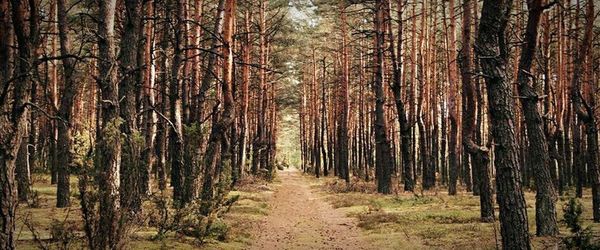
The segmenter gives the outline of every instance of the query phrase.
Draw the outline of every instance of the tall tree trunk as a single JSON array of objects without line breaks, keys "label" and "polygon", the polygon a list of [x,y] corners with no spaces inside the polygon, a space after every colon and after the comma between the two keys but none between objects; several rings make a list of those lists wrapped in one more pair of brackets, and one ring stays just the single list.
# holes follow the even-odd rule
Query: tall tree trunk
[{"label": "tall tree trunk", "polygon": [[76,59],[69,57],[71,50],[71,44],[68,32],[70,26],[67,19],[68,18],[67,7],[65,0],[57,0],[57,8],[58,24],[60,43],[60,50],[62,58],[64,86],[65,86],[63,94],[60,100],[60,105],[58,115],[62,120],[57,121],[58,131],[57,151],[58,163],[57,176],[58,174],[57,193],[57,207],[66,207],[70,206],[70,168],[72,164],[73,157],[71,152],[72,140],[72,112],[74,100],[77,95],[80,88],[80,83],[74,77]]},{"label": "tall tree trunk", "polygon": [[[586,125],[587,145],[587,164],[589,167],[591,181],[592,191],[593,218],[595,222],[600,222],[600,172],[598,164],[599,159],[598,144],[598,132],[594,110],[596,102],[596,86],[590,86],[588,93],[582,92],[583,75],[585,70],[585,62],[592,47],[594,19],[595,19],[594,4],[594,0],[588,0],[586,4],[586,20],[584,28],[584,35],[583,40],[577,52],[573,68],[573,72],[571,88],[571,98],[573,102],[573,106],[578,118]],[[582,168],[582,163],[578,168]]]},{"label": "tall tree trunk", "polygon": [[140,59],[139,53],[143,53],[143,9],[142,1],[136,0],[125,0],[125,17],[120,47],[119,63],[122,77],[119,88],[120,110],[120,114],[124,122],[121,129],[125,137],[123,147],[121,174],[121,184],[120,197],[122,206],[133,211],[139,211],[141,207],[143,191],[142,182],[145,170],[140,159],[142,157],[141,152],[144,146],[138,138],[141,137],[138,125],[137,112],[136,89],[142,88],[143,78],[143,70],[139,69],[144,62],[139,60]]},{"label": "tall tree trunk", "polygon": [[494,160],[496,171],[497,200],[500,208],[500,220],[503,249],[531,249],[528,231],[527,211],[523,192],[520,182],[520,176],[517,152],[517,143],[514,132],[514,104],[512,90],[507,71],[508,49],[505,33],[512,6],[512,0],[484,0],[478,35],[475,48],[487,84],[493,138],[495,145]]},{"label": "tall tree trunk", "polygon": [[[214,186],[229,187],[228,182],[231,172],[231,153],[229,149],[230,140],[229,136],[231,131],[229,131],[233,122],[234,112],[234,101],[232,92],[233,84],[233,35],[236,1],[234,0],[221,0],[218,6],[223,6],[223,39],[222,54],[224,59],[222,72],[223,72],[222,90],[223,102],[223,109],[212,128],[204,160],[204,179],[201,197],[202,202],[200,209],[200,213],[205,216],[209,215],[215,207],[215,199]],[[224,190],[217,190],[217,198],[221,198],[224,194]],[[225,182],[215,186],[214,179],[218,176],[220,182]]]},{"label": "tall tree trunk", "polygon": [[100,213],[97,240],[93,245],[101,249],[111,249],[118,248],[122,242],[123,225],[121,221],[119,196],[120,180],[121,154],[120,126],[123,122],[119,115],[119,97],[115,49],[115,22],[116,0],[98,1],[99,8],[98,25],[98,57],[99,75],[97,81],[101,91],[101,122],[96,143],[96,154],[95,165],[98,175],[99,195],[100,204],[99,209]]},{"label": "tall tree trunk", "polygon": [[257,116],[257,123],[254,141],[253,144],[252,171],[255,175],[259,169],[267,168],[264,164],[265,161],[264,156],[264,151],[266,151],[266,146],[265,142],[266,132],[265,130],[266,126],[265,118],[266,112],[266,74],[265,69],[266,59],[266,35],[265,0],[259,0],[259,20],[258,24],[259,34],[259,63],[258,76],[259,78],[257,106],[258,113]]},{"label": "tall tree trunk", "polygon": [[[191,92],[191,110],[190,118],[191,122],[197,122],[201,119],[200,116],[202,107],[199,106],[199,101],[196,97],[198,94],[200,85],[202,68],[201,70],[199,67],[193,66],[203,62],[199,56],[193,56],[191,64],[192,64],[192,76],[190,92]],[[203,31],[202,26],[204,14],[204,0],[193,0],[194,10],[194,14],[193,19],[198,23],[193,24],[193,28],[191,29],[192,35],[191,48],[196,48],[191,51],[198,55],[203,51],[201,51]],[[201,151],[202,149],[197,150]]]},{"label": "tall tree trunk", "polygon": [[[348,100],[349,71],[347,33],[345,7],[343,2],[340,2],[340,19],[342,42],[341,46],[342,56],[341,61],[342,71],[341,82],[338,88],[338,110],[339,112],[337,118],[337,134],[335,156],[334,155],[340,171],[340,177],[345,179],[346,183],[350,182],[349,166],[348,159],[348,115],[349,111]],[[323,84],[325,84],[325,79],[323,79]]]},{"label": "tall tree trunk", "polygon": [[238,165],[236,171],[234,171],[234,183],[243,175],[246,164],[246,154],[248,131],[248,116],[249,94],[251,53],[252,47],[250,25],[250,11],[247,10],[244,15],[244,27],[245,35],[243,36],[242,47],[242,58],[243,62],[242,69],[242,75],[240,99],[241,98],[239,120],[239,145],[237,154],[238,160],[237,159]]},{"label": "tall tree trunk", "polygon": [[[12,22],[14,33],[17,39],[17,57],[12,95],[8,96],[10,81],[8,61],[2,71],[2,96],[0,96],[0,109],[4,112],[0,117],[0,134],[5,135],[0,140],[0,184],[1,188],[0,201],[0,249],[15,249],[15,228],[17,201],[17,189],[15,181],[16,161],[19,146],[26,132],[26,121],[29,111],[26,105],[30,98],[30,89],[32,82],[29,76],[33,61],[31,44],[29,40],[30,32],[25,26],[25,16],[27,7],[23,1],[11,0],[11,6]],[[2,0],[2,26],[7,28],[9,24],[8,3]],[[2,39],[2,54],[9,54],[8,48],[8,35]],[[31,16],[37,16],[35,2],[31,1],[30,12]],[[12,104],[6,99],[12,97]],[[35,18],[30,18],[31,23]]]},{"label": "tall tree trunk", "polygon": [[[167,51],[169,46],[168,42],[170,37],[170,30],[168,22],[163,22],[159,30],[161,30],[160,37],[158,44],[159,52],[157,56],[157,81],[160,86],[160,110],[165,117],[162,117],[161,121],[158,125],[156,149],[157,159],[157,177],[159,190],[163,191],[166,189],[167,161],[167,139],[170,129],[172,129],[164,118],[170,116],[169,111],[167,98],[169,94],[168,81],[168,74],[169,70],[167,66]],[[163,9],[161,17],[165,18],[168,13],[169,12]]]},{"label": "tall tree trunk", "polygon": [[[400,17],[398,32],[399,30],[397,41],[397,55],[394,51],[394,39],[391,27],[391,23],[388,24],[388,33],[390,44],[389,50],[392,61],[393,77],[391,87],[394,97],[394,102],[397,110],[398,120],[400,127],[402,169],[403,169],[402,173],[404,184],[404,191],[413,192],[415,183],[413,176],[412,165],[412,157],[410,153],[411,146],[412,140],[411,142],[410,126],[408,122],[405,106],[402,99],[401,81],[402,71],[402,63],[401,59],[403,35],[402,34],[402,28],[403,22]],[[386,11],[387,20],[391,20],[391,3],[388,2]],[[397,13],[401,18],[403,10],[402,1],[398,1],[398,9]]]},{"label": "tall tree trunk", "polygon": [[[153,37],[154,33],[154,22],[151,20],[147,20],[144,29],[143,75],[143,90],[144,126],[145,134],[144,147],[142,152],[143,166],[142,164],[140,183],[139,182],[141,194],[149,194],[152,192],[151,185],[151,180],[152,170],[155,160],[154,148],[155,142],[155,136],[157,131],[155,110],[154,109],[155,106],[154,75],[153,61],[154,43]],[[145,12],[146,17],[150,17],[155,15],[154,10],[154,1],[152,0],[145,3],[146,7]]]},{"label": "tall tree trunk", "polygon": [[[322,63],[322,77],[321,82],[322,80],[321,89],[321,128],[319,138],[320,141],[319,146],[320,154],[323,158],[323,175],[327,177],[329,173],[328,156],[325,145],[325,135],[328,127],[327,118],[328,114],[327,109],[327,104],[326,100],[327,96],[326,94],[327,90],[326,85],[327,85],[326,76],[326,58],[323,58]],[[330,161],[333,159],[329,159]],[[340,162],[340,164],[344,164]]]},{"label": "tall tree trunk", "polygon": [[[464,150],[471,155],[472,159],[474,172],[480,174],[484,171],[488,171],[489,155],[489,150],[484,146],[476,144],[474,138],[476,131],[476,114],[477,102],[475,93],[476,91],[476,86],[472,79],[473,69],[473,61],[471,48],[472,48],[471,36],[472,16],[473,13],[471,0],[463,0],[462,47],[459,53],[458,60],[462,78],[462,89],[465,96],[464,101],[463,117],[464,119],[462,128],[463,144]],[[493,204],[493,197],[487,188],[475,187],[481,192],[487,192],[480,195],[481,213],[481,217],[483,221],[492,221],[494,217]],[[478,179],[480,184],[489,185],[490,179],[483,180],[481,174],[475,178]]]},{"label": "tall tree trunk", "polygon": [[543,120],[537,106],[539,100],[539,96],[536,92],[536,82],[531,85],[530,77],[532,77],[530,70],[536,50],[539,22],[543,11],[542,0],[527,1],[528,7],[528,19],[520,57],[517,81],[524,114],[529,142],[529,159],[533,168],[537,192],[536,193],[536,230],[538,236],[546,236],[558,234],[555,204],[557,198],[549,168],[550,161],[548,144],[543,127]]},{"label": "tall tree trunk", "polygon": [[385,9],[387,8],[385,0],[376,0],[375,5],[375,15],[374,19],[375,31],[375,50],[374,61],[375,65],[374,82],[372,87],[375,95],[375,120],[374,125],[376,149],[376,158],[377,187],[378,193],[390,194],[392,190],[391,176],[393,168],[393,161],[390,144],[387,134],[387,123],[384,114],[384,109],[385,97],[383,89],[384,71],[384,64],[383,66],[384,56],[385,28]]},{"label": "tall tree trunk", "polygon": [[[203,109],[208,91],[217,79],[217,74],[215,70],[219,53],[220,46],[222,42],[219,36],[223,31],[225,14],[224,8],[225,0],[219,0],[213,28],[210,47],[211,47],[202,78],[198,96],[198,105],[199,109]],[[186,200],[190,201],[197,196],[197,190],[200,185],[199,175],[200,177],[200,169],[194,168],[186,178]],[[208,153],[218,155],[218,152],[212,152],[216,150],[214,141],[212,142],[209,140],[208,144],[214,148],[206,148],[203,160],[205,164],[208,160],[214,162],[216,159],[207,159],[211,157]],[[204,169],[203,170],[205,174],[213,168],[209,165],[203,164]],[[204,184],[206,184],[206,175],[205,177]],[[213,117],[214,121],[218,117]],[[213,124],[213,130],[215,129]],[[204,194],[205,190],[202,191]]]},{"label": "tall tree trunk", "polygon": [[[312,102],[311,104],[313,112],[313,124],[314,122],[313,131],[313,142],[311,146],[313,159],[313,165],[314,171],[316,178],[320,177],[321,162],[320,145],[320,130],[324,129],[320,127],[320,118],[319,113],[321,112],[318,104],[319,100],[317,92],[318,88],[317,73],[317,62],[315,56],[315,49],[313,49],[312,60],[312,71],[311,90]],[[337,169],[338,164],[336,164]],[[263,146],[266,147],[266,145]]]},{"label": "tall tree trunk", "polygon": [[185,24],[184,15],[184,10],[185,0],[177,0],[173,3],[175,8],[174,13],[168,13],[173,16],[174,24],[173,56],[171,70],[169,99],[170,107],[170,119],[174,126],[170,131],[169,136],[169,154],[171,161],[171,184],[173,187],[173,200],[181,204],[191,201],[193,188],[188,188],[184,189],[184,168],[188,167],[192,168],[194,166],[184,166],[184,150],[182,97],[183,77],[184,55]]},{"label": "tall tree trunk", "polygon": [[457,185],[460,163],[459,157],[460,155],[458,145],[458,133],[459,119],[458,115],[459,109],[459,105],[458,96],[459,92],[458,71],[456,61],[456,49],[455,26],[455,21],[454,0],[449,0],[448,5],[450,22],[447,28],[446,37],[448,45],[447,51],[448,73],[449,91],[448,95],[449,117],[450,132],[448,145],[449,163],[449,178],[448,191],[450,195],[455,195],[457,191]]}]

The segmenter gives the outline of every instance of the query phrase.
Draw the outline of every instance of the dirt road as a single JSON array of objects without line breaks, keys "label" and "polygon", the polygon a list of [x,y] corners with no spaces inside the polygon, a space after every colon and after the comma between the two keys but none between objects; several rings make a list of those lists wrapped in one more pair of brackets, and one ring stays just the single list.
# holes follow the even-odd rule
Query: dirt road
[{"label": "dirt road", "polygon": [[278,176],[281,181],[273,195],[269,199],[270,213],[262,221],[255,232],[255,240],[250,249],[371,249],[361,237],[361,233],[354,220],[345,216],[343,212],[333,209],[326,201],[324,195],[320,194],[311,188],[306,178],[296,168],[278,172]]}]

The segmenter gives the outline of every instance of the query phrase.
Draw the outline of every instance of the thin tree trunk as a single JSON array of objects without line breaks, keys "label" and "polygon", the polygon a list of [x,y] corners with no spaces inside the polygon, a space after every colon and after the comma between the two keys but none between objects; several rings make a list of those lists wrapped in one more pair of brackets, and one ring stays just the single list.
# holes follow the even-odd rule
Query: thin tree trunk
[{"label": "thin tree trunk", "polygon": [[248,114],[249,96],[250,74],[251,53],[252,47],[250,25],[250,11],[247,10],[244,15],[244,23],[245,33],[242,46],[242,59],[243,61],[242,70],[241,93],[240,100],[241,98],[239,120],[239,145],[237,154],[238,160],[238,165],[236,171],[234,171],[234,182],[243,176],[244,170],[246,166],[246,153],[248,133]]},{"label": "thin tree trunk", "polygon": [[326,84],[326,58],[323,58],[322,63],[322,70],[321,101],[321,128],[319,138],[320,141],[319,146],[320,154],[323,158],[323,175],[328,177],[329,172],[328,157],[325,145],[325,134],[327,130],[327,117],[328,111],[327,113],[326,91],[327,93]]},{"label": "thin tree trunk", "polygon": [[455,27],[455,21],[454,0],[450,0],[448,3],[449,15],[450,22],[447,26],[446,38],[447,44],[448,77],[449,85],[448,101],[449,111],[449,120],[450,130],[448,146],[449,162],[449,178],[448,191],[450,195],[455,195],[457,192],[457,187],[458,176],[460,169],[460,165],[458,143],[458,133],[459,120],[458,116],[459,108],[458,95],[459,91],[458,72],[456,61],[456,50]]},{"label": "thin tree trunk", "polygon": [[[144,137],[145,137],[143,150],[141,154],[142,155],[143,163],[141,171],[141,176],[139,185],[141,194],[150,194],[152,190],[151,180],[152,170],[155,160],[154,148],[155,142],[155,137],[157,130],[156,122],[156,117],[154,109],[155,105],[154,76],[153,58],[154,44],[153,34],[154,36],[154,22],[151,20],[147,20],[144,29],[144,41],[143,64],[143,90],[144,124]],[[145,16],[148,17],[154,16],[154,1],[151,0],[145,3]]]},{"label": "thin tree trunk", "polygon": [[[167,97],[169,94],[168,79],[167,55],[169,36],[170,38],[169,25],[166,21],[161,26],[162,33],[158,44],[159,50],[157,57],[157,81],[160,86],[160,110],[164,116],[169,117],[170,115],[168,106]],[[167,176],[167,138],[171,128],[165,119],[161,119],[161,121],[158,125],[156,152],[158,161],[157,162],[157,177],[159,190],[164,191],[167,185],[166,174]],[[168,15],[167,11],[163,11],[163,18]]]},{"label": "thin tree trunk", "polygon": [[[321,111],[319,108],[319,99],[317,89],[318,91],[317,70],[317,63],[315,55],[315,51],[313,48],[312,61],[312,78],[311,83],[312,99],[313,121],[314,123],[312,151],[313,159],[313,166],[315,175],[318,179],[321,175],[320,171],[321,167],[320,141],[320,132],[323,128],[320,127],[320,115]],[[338,165],[336,163],[336,168]]]},{"label": "thin tree trunk", "polygon": [[[342,56],[341,61],[342,71],[341,82],[338,88],[338,110],[339,112],[337,118],[337,133],[335,157],[340,173],[340,177],[344,179],[346,183],[350,183],[350,178],[348,158],[348,115],[349,111],[348,98],[349,72],[347,34],[345,7],[343,2],[340,2],[341,36]],[[323,79],[323,85],[325,82]]]}]

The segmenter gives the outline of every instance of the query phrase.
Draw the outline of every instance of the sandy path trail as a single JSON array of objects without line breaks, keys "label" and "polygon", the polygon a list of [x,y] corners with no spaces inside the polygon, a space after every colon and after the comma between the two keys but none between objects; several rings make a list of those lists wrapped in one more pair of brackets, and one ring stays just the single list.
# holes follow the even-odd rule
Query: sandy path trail
[{"label": "sandy path trail", "polygon": [[312,190],[307,179],[296,168],[278,172],[278,176],[281,181],[274,193],[269,199],[270,213],[260,223],[255,231],[255,239],[250,249],[373,249],[361,237],[361,233],[354,219],[345,216],[343,212],[332,208],[325,200],[325,196]]}]

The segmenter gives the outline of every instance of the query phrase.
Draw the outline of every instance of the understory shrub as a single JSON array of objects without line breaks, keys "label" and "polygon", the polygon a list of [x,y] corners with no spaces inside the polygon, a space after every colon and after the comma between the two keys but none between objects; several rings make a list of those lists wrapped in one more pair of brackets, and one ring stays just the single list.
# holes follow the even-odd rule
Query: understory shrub
[{"label": "understory shrub", "polygon": [[600,249],[600,245],[593,242],[593,235],[590,227],[583,228],[581,220],[581,216],[583,212],[583,207],[581,203],[578,199],[574,198],[570,198],[568,203],[563,207],[564,215],[564,221],[572,234],[564,238],[563,242],[568,249]]}]

